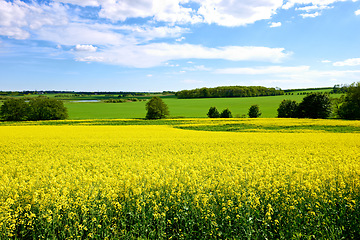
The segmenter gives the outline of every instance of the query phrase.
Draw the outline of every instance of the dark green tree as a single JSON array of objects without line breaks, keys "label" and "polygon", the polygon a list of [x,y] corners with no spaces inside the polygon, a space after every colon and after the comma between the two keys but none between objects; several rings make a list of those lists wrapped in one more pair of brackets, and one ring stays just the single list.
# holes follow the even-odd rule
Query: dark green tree
[{"label": "dark green tree", "polygon": [[360,119],[360,82],[359,82],[355,84],[352,84],[349,88],[344,100],[344,103],[339,107],[338,114],[340,118],[349,119]]},{"label": "dark green tree", "polygon": [[255,118],[260,117],[262,113],[261,113],[258,105],[253,105],[249,108],[248,115],[251,118]]},{"label": "dark green tree", "polygon": [[210,118],[219,118],[220,116],[220,114],[216,107],[210,107],[209,112],[208,110],[207,116]]},{"label": "dark green tree", "polygon": [[223,110],[220,115],[220,118],[232,118],[232,114],[230,110],[227,108]]},{"label": "dark green tree", "polygon": [[294,100],[283,100],[280,104],[277,110],[279,119],[280,118],[293,118],[297,117],[298,105],[298,103]]},{"label": "dark green tree", "polygon": [[147,109],[146,119],[159,119],[164,118],[169,115],[169,112],[168,107],[163,101],[161,98],[156,96],[151,99],[146,104],[146,111]]},{"label": "dark green tree", "polygon": [[0,109],[0,115],[3,120],[8,121],[23,121],[28,119],[29,109],[29,104],[22,98],[12,98],[5,100],[3,104]]},{"label": "dark green tree", "polygon": [[298,109],[298,117],[305,118],[328,118],[331,113],[331,100],[328,94],[324,93],[312,93],[303,98],[302,102],[299,104]]},{"label": "dark green tree", "polygon": [[30,112],[29,116],[29,120],[37,121],[38,120],[59,120],[66,119],[68,116],[67,110],[62,101],[45,97],[36,97],[38,98],[34,98],[29,101]]}]

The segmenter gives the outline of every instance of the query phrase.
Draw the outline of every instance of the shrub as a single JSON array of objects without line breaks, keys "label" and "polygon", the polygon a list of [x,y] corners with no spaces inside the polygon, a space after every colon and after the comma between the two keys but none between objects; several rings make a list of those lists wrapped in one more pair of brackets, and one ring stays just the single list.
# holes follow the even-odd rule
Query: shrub
[{"label": "shrub", "polygon": [[294,100],[283,100],[280,104],[278,109],[277,110],[279,119],[280,118],[292,118],[297,117],[298,105],[298,103]]},{"label": "shrub", "polygon": [[220,115],[220,118],[232,118],[232,114],[230,110],[227,108],[223,110]]},{"label": "shrub", "polygon": [[146,119],[159,119],[164,118],[169,115],[169,112],[168,107],[163,101],[161,98],[156,96],[146,103],[146,111],[147,109]]},{"label": "shrub", "polygon": [[250,118],[256,118],[261,116],[261,113],[258,105],[252,105],[249,109],[249,110],[248,114]]},{"label": "shrub", "polygon": [[210,107],[209,112],[208,110],[207,116],[210,118],[219,118],[220,116],[220,114],[216,107]]}]

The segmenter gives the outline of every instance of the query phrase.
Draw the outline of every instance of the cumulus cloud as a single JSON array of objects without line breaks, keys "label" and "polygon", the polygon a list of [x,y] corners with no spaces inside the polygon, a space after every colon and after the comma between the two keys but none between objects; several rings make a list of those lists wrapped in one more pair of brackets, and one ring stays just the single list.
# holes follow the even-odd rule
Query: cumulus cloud
[{"label": "cumulus cloud", "polygon": [[314,18],[319,16],[322,14],[320,12],[314,12],[316,13],[311,13],[299,14],[304,18]]},{"label": "cumulus cloud", "polygon": [[4,35],[11,38],[20,39],[26,39],[30,37],[30,32],[41,28],[44,26],[55,26],[65,24],[68,22],[67,13],[67,9],[63,5],[56,3],[51,3],[47,5],[43,4],[41,5],[34,2],[28,4],[19,0],[16,0],[13,2],[0,1],[0,35]]},{"label": "cumulus cloud", "polygon": [[279,27],[283,24],[280,22],[271,22],[270,24],[270,28]]},{"label": "cumulus cloud", "polygon": [[352,59],[348,59],[344,61],[341,61],[335,62],[334,61],[333,66],[359,66],[360,64],[360,58],[350,58]]},{"label": "cumulus cloud", "polygon": [[[107,63],[134,67],[143,68],[158,66],[162,65],[167,62],[172,60],[187,59],[220,59],[232,61],[252,61],[275,62],[279,62],[291,54],[287,52],[282,48],[252,47],[227,46],[225,47],[213,48],[205,47],[200,45],[184,44],[152,43],[153,44],[139,45],[114,46],[92,54],[92,57],[98,57],[102,59],[102,61]],[[80,60],[84,59],[83,53],[81,53]],[[87,58],[83,61],[90,61],[92,60]],[[95,58],[95,62],[99,60]]]},{"label": "cumulus cloud", "polygon": [[96,52],[97,49],[98,48],[91,45],[79,45],[79,44],[75,46],[75,51],[79,51],[90,52]]},{"label": "cumulus cloud", "polygon": [[202,0],[204,1],[196,0],[201,4],[198,13],[204,18],[204,22],[209,23],[209,24],[214,23],[223,26],[242,26],[253,23],[260,20],[269,19],[276,13],[276,10],[282,6],[283,2],[282,0],[270,0],[266,1],[258,0],[248,0],[238,1],[224,0],[220,1],[208,0]]},{"label": "cumulus cloud", "polygon": [[356,11],[355,10],[355,15],[360,15],[360,9]]}]

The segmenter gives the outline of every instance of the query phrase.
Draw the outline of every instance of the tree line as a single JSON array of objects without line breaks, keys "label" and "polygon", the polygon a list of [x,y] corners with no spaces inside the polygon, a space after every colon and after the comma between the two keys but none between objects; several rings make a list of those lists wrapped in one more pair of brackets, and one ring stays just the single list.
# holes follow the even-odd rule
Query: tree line
[{"label": "tree line", "polygon": [[249,97],[264,96],[268,96],[283,95],[284,91],[280,89],[274,88],[268,88],[260,86],[223,86],[221,87],[209,88],[203,87],[205,88],[199,88],[191,90],[184,90],[176,92],[175,95],[179,98],[213,98],[234,97]]},{"label": "tree line", "polygon": [[360,82],[353,84],[349,86],[343,86],[335,85],[334,89],[342,89],[335,93],[343,91],[347,93],[340,98],[335,99],[331,99],[327,93],[314,93],[310,94],[303,98],[302,102],[298,103],[294,100],[283,100],[280,104],[277,110],[278,114],[278,117],[285,118],[328,118],[332,113],[336,118],[347,119],[360,119]]},{"label": "tree line", "polygon": [[4,102],[0,109],[0,119],[6,121],[26,121],[49,120],[59,120],[66,119],[68,116],[67,108],[64,105],[62,101],[45,97],[37,97],[29,100],[22,98],[10,98],[4,101]]}]

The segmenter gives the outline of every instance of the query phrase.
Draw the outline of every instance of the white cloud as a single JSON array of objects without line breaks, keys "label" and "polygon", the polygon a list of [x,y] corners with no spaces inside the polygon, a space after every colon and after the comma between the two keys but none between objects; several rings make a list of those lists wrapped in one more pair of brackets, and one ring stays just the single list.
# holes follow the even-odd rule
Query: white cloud
[{"label": "white cloud", "polygon": [[28,4],[19,0],[16,0],[13,2],[0,1],[0,35],[4,35],[11,38],[20,39],[28,39],[31,35],[31,31],[37,30],[45,26],[55,26],[65,24],[68,22],[67,13],[67,8],[58,3],[51,3],[48,5],[40,5],[34,2]]},{"label": "white cloud", "polygon": [[78,51],[91,52],[95,52],[97,51],[97,47],[95,47],[91,45],[79,45],[79,44],[75,46],[75,50]]},{"label": "white cloud", "polygon": [[104,58],[103,57],[93,56],[88,56],[86,57],[82,57],[76,58],[77,61],[88,62],[104,62]]},{"label": "white cloud", "polygon": [[177,39],[174,41],[180,42],[186,39],[185,37],[182,37]]},{"label": "white cloud", "polygon": [[314,18],[319,16],[322,14],[319,12],[316,12],[314,13],[299,14],[304,18]]},{"label": "white cloud", "polygon": [[148,74],[147,77],[152,77],[153,75],[152,74]]},{"label": "white cloud", "polygon": [[204,18],[204,22],[209,24],[214,23],[223,26],[242,26],[253,23],[260,20],[269,19],[275,14],[277,9],[281,7],[283,3],[283,0],[246,0],[240,1],[224,0],[220,1],[208,0],[197,0],[200,5],[198,12]]},{"label": "white cloud", "polygon": [[211,68],[208,68],[203,65],[198,65],[191,67],[187,67],[183,68],[184,70],[191,71],[211,71]]},{"label": "white cloud", "polygon": [[335,66],[359,66],[360,64],[360,58],[351,58],[353,59],[348,59],[344,61],[339,61],[332,64]]},{"label": "white cloud", "polygon": [[100,1],[94,0],[54,0],[54,2],[68,3],[69,4],[77,5],[85,7],[88,6],[96,7],[100,5],[99,2]]},{"label": "white cloud", "polygon": [[[171,23],[178,23],[182,24],[189,23],[194,24],[204,22],[209,24],[213,23],[224,26],[241,26],[253,23],[260,20],[266,19],[270,19],[283,4],[283,0],[244,0],[240,1],[224,0],[174,0],[170,1],[148,0],[124,0],[120,1],[112,0],[89,0],[85,1],[77,0],[55,0],[59,2],[75,4],[82,6],[101,6],[99,16],[110,20],[114,22],[120,21],[124,21],[130,18],[151,18],[156,21]],[[184,3],[192,2],[199,5],[198,9],[185,6]]]},{"label": "white cloud", "polygon": [[270,28],[279,27],[283,24],[280,22],[271,22],[270,24]]},{"label": "white cloud", "polygon": [[323,60],[320,62],[325,63],[331,63],[333,61],[327,60]]},{"label": "white cloud", "polygon": [[326,9],[330,9],[334,7],[330,7],[325,5],[319,6],[321,5],[311,5],[309,6],[308,6],[297,8],[294,10],[303,11],[309,12],[313,11],[317,11]]},{"label": "white cloud", "polygon": [[[113,46],[91,54],[92,57],[97,57],[101,58],[103,62],[112,64],[143,68],[158,66],[162,65],[168,61],[182,59],[220,59],[234,61],[252,61],[275,62],[279,62],[291,54],[292,53],[286,53],[283,48],[251,47],[247,46],[243,47],[237,46],[230,46],[215,48],[210,48],[199,45],[183,44],[153,43],[152,44],[140,45],[135,45]],[[81,59],[87,56],[83,53],[76,52],[74,53],[82,55],[77,57]],[[95,62],[99,60],[95,58]],[[90,61],[88,58],[86,61]]]},{"label": "white cloud", "polygon": [[360,15],[360,9],[356,11],[355,10],[355,15]]},{"label": "white cloud", "polygon": [[[328,6],[334,3],[339,2],[353,1],[354,2],[358,0],[288,0],[283,6],[282,8],[285,9],[289,9],[295,6],[296,5],[306,5],[323,7],[324,6]],[[308,7],[311,8],[313,7]],[[315,8],[314,6],[313,8]]]},{"label": "white cloud", "polygon": [[[283,87],[291,88],[291,86],[296,86],[303,85],[304,87],[315,86],[322,86],[326,87],[333,86],[335,82],[350,83],[360,81],[360,70],[349,71],[349,70],[344,71],[330,70],[329,71],[313,70],[308,66],[296,66],[292,67],[280,66],[267,66],[265,67],[239,68],[216,69],[213,73],[222,74],[230,74],[247,75],[247,79],[256,85],[263,85],[274,86],[274,84],[282,83]],[[265,75],[260,79],[267,79],[265,80],[256,80],[259,79],[256,75]],[[253,81],[250,79],[257,79]]]},{"label": "white cloud", "polygon": [[281,66],[268,66],[270,67],[266,67],[246,68],[231,68],[219,69],[215,70],[215,73],[220,74],[233,74],[250,75],[271,74],[277,74],[288,73],[301,72],[308,71],[310,67],[308,66],[285,67]]},{"label": "white cloud", "polygon": [[69,23],[68,25],[55,27],[44,27],[38,30],[36,38],[41,40],[45,40],[54,42],[58,44],[65,45],[75,45],[79,43],[91,45],[119,45],[127,43],[132,43],[137,42],[131,37],[125,37],[124,35],[117,32],[112,29],[111,26],[98,24],[82,23]]}]

